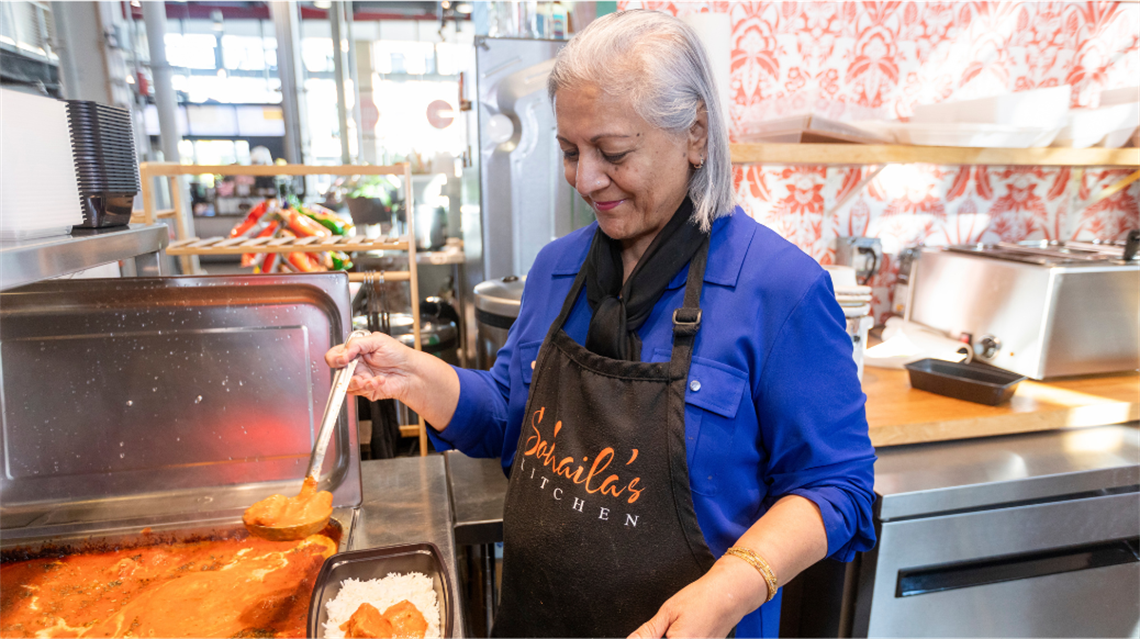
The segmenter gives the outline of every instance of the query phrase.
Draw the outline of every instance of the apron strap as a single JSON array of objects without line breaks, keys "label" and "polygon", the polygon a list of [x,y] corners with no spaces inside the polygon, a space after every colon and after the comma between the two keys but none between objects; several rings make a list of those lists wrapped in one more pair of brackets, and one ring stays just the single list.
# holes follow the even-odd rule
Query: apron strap
[{"label": "apron strap", "polygon": [[549,342],[558,331],[561,330],[566,320],[576,304],[584,285],[586,270],[583,265],[580,269],[572,284],[571,288],[565,299],[562,307],[558,316],[552,323],[544,340],[544,345]]},{"label": "apron strap", "polygon": [[670,376],[674,379],[685,379],[688,375],[695,338],[700,328],[702,313],[699,305],[710,240],[706,238],[690,262],[683,303],[683,307],[675,309],[673,316],[673,346],[670,364]]}]

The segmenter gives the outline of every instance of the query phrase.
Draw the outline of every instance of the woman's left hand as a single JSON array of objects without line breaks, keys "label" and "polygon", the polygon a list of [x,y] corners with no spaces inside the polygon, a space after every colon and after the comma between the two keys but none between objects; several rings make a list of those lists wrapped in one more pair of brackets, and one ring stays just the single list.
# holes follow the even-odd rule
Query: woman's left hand
[{"label": "woman's left hand", "polygon": [[731,557],[722,557],[704,576],[682,589],[663,604],[656,615],[631,634],[631,638],[690,637],[725,637],[744,616],[757,608],[767,597],[767,585],[757,571],[745,562]]}]

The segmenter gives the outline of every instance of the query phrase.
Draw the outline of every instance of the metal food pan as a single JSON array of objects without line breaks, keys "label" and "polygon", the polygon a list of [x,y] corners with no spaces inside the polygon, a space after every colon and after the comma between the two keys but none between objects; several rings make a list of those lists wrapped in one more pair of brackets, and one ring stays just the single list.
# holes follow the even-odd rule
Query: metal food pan
[{"label": "metal food pan", "polygon": [[343,581],[350,578],[364,581],[383,578],[392,573],[404,574],[417,572],[432,578],[440,613],[440,633],[442,637],[453,637],[455,632],[451,601],[450,578],[446,571],[438,547],[430,543],[420,543],[338,553],[326,561],[318,575],[309,608],[308,637],[324,638],[324,625],[328,618],[326,603],[338,596]]},{"label": "metal food pan", "polygon": [[[0,562],[7,564],[30,560],[55,562],[69,556],[79,559],[82,555],[128,551],[122,554],[129,555],[147,548],[160,550],[173,548],[176,544],[219,543],[229,540],[241,541],[249,536],[239,518],[222,519],[209,519],[184,522],[83,531],[40,539],[26,539],[16,542],[5,537],[0,544]],[[337,552],[342,552],[350,546],[356,511],[352,509],[335,509],[330,522],[320,533],[336,541]],[[5,574],[4,589],[20,590],[20,586],[37,586],[34,576],[30,582],[18,580],[13,574]],[[249,574],[239,575],[236,571],[227,584],[224,576],[220,586],[242,588],[242,583],[233,581],[249,579]],[[312,586],[314,582],[297,581],[298,575],[294,580],[279,582],[282,587],[303,589]],[[158,605],[170,605],[170,591],[160,585],[158,589]],[[79,595],[67,595],[65,590],[52,589],[47,596],[73,597]],[[261,632],[236,636],[270,636]],[[27,576],[27,572],[15,567],[16,574]],[[313,573],[309,571],[307,579],[313,579]],[[308,604],[303,600],[297,604]]]},{"label": "metal food pan", "polygon": [[[236,520],[247,506],[273,494],[298,493],[333,378],[323,352],[344,340],[350,328],[348,282],[345,273],[52,280],[0,293],[0,526],[5,540],[45,538],[94,530],[229,517]],[[323,469],[320,488],[334,493],[334,507],[356,507],[361,503],[360,466],[354,402],[346,402]]]},{"label": "metal food pan", "polygon": [[[48,555],[66,555],[118,549],[242,537],[247,534],[240,518],[227,517],[216,519],[206,519],[147,524],[143,521],[130,526],[81,530],[77,529],[48,537],[11,539],[7,536],[0,541],[0,564],[38,558]],[[337,541],[338,552],[344,552],[350,547],[353,528],[358,510],[349,508],[336,508],[327,527],[321,533]]]}]

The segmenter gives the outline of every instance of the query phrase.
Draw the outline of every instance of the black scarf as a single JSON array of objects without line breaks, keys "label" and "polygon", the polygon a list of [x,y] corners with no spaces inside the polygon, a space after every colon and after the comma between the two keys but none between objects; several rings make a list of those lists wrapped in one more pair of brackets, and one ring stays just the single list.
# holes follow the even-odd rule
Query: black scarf
[{"label": "black scarf", "polygon": [[623,283],[624,270],[621,255],[622,243],[606,236],[598,227],[584,265],[588,304],[593,312],[585,345],[588,350],[611,359],[640,361],[641,342],[636,332],[649,316],[668,284],[692,258],[708,236],[689,220],[693,210],[693,203],[687,196],[680,207],[642,255],[629,278]]}]

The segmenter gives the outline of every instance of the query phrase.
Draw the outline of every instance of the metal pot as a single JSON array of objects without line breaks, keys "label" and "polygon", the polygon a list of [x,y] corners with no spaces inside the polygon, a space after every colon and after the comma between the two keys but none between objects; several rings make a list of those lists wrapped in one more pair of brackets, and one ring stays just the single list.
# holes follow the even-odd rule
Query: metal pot
[{"label": "metal pot", "polygon": [[485,281],[475,287],[475,315],[477,323],[476,358],[476,366],[480,369],[489,370],[494,363],[498,351],[506,342],[509,330],[517,318],[526,277],[512,276]]}]

